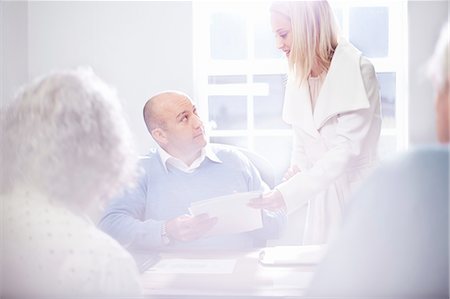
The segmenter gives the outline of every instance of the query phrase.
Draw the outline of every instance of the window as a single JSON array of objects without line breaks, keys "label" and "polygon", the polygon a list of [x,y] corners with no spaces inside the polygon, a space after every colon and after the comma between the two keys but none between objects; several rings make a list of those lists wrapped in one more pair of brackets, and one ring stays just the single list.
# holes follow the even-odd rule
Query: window
[{"label": "window", "polygon": [[[220,3],[194,2],[194,32],[195,94],[201,115],[209,129],[210,141],[231,144],[248,148],[265,156],[274,166],[279,181],[289,164],[291,144],[291,128],[281,120],[287,63],[281,52],[276,49],[273,34],[270,27],[269,2],[226,2]],[[342,30],[342,35],[347,38],[369,58],[374,64],[380,84],[382,100],[383,126],[379,149],[381,158],[407,146],[406,118],[406,78],[406,56],[401,54],[406,52],[406,40],[401,33],[406,31],[406,8],[404,2],[390,1],[370,1],[350,2],[331,2]]]}]

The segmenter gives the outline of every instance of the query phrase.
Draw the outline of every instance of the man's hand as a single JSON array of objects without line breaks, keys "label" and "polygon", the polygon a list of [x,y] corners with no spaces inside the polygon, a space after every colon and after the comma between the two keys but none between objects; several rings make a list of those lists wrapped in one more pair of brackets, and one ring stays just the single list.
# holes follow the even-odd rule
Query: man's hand
[{"label": "man's hand", "polygon": [[206,214],[201,214],[196,216],[184,215],[178,217],[174,219],[170,220],[166,222],[166,232],[169,238],[174,240],[183,241],[190,241],[198,239],[208,232],[217,222],[217,217],[210,217]]},{"label": "man's hand", "polygon": [[274,189],[264,194],[260,197],[258,198],[251,199],[248,205],[249,206],[253,208],[261,209],[265,209],[271,211],[277,211],[286,207],[286,205],[282,195],[278,190]]}]

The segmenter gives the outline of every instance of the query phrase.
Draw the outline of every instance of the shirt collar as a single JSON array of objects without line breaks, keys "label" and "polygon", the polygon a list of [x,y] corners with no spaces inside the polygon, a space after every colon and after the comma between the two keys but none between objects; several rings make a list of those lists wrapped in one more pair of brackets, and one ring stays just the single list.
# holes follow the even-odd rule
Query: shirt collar
[{"label": "shirt collar", "polygon": [[214,152],[208,143],[201,151],[200,156],[189,166],[179,159],[174,157],[162,148],[159,145],[157,149],[161,160],[161,161],[167,174],[168,170],[167,165],[169,164],[178,169],[182,171],[187,173],[191,173],[200,166],[203,161],[207,158],[212,161],[218,163],[223,163],[217,156]]}]

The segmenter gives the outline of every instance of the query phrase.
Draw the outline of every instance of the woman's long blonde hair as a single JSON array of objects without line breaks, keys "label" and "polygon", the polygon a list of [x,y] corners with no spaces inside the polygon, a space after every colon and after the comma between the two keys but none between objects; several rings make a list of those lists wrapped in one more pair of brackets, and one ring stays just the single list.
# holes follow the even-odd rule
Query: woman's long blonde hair
[{"label": "woman's long blonde hair", "polygon": [[299,84],[308,78],[315,63],[316,63],[321,72],[328,70],[333,54],[338,42],[338,26],[331,7],[327,1],[279,1],[272,3],[271,11],[282,14],[290,19],[292,32],[292,47],[288,60],[291,73]]}]

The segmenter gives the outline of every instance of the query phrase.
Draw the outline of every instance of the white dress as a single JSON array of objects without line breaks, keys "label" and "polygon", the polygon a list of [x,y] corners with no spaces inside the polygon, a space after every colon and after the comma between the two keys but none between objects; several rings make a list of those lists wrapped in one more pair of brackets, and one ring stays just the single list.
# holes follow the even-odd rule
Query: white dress
[{"label": "white dress", "polygon": [[2,296],[37,297],[45,297],[60,298],[84,296],[135,296],[141,294],[141,286],[139,274],[135,263],[129,253],[110,237],[96,228],[94,224],[86,217],[81,216],[64,207],[58,202],[53,202],[46,197],[28,188],[16,191],[12,194],[0,196],[2,204],[3,233],[2,240],[3,249],[2,260]]},{"label": "white dress", "polygon": [[276,187],[282,194],[287,206],[288,212],[293,212],[304,205],[308,205],[303,244],[316,244],[327,243],[333,230],[339,226],[345,206],[353,189],[373,168],[377,162],[377,149],[381,126],[380,101],[379,86],[373,66],[368,59],[362,57],[360,52],[349,43],[341,39],[336,49],[329,69],[322,83],[313,109],[311,102],[310,87],[307,81],[300,86],[291,80],[287,82],[283,112],[283,119],[293,127],[294,137],[291,165],[297,165],[301,171],[287,181],[282,183]]}]

